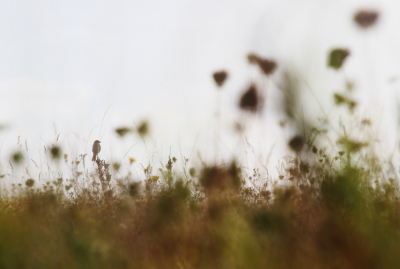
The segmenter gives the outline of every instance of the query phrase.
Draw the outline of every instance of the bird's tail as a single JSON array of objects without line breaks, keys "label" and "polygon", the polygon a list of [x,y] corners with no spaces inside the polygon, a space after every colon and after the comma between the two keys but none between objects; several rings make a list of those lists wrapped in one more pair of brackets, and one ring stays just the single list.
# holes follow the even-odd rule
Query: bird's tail
[{"label": "bird's tail", "polygon": [[96,155],[98,155],[94,153],[92,159],[92,161],[95,161],[96,159]]}]

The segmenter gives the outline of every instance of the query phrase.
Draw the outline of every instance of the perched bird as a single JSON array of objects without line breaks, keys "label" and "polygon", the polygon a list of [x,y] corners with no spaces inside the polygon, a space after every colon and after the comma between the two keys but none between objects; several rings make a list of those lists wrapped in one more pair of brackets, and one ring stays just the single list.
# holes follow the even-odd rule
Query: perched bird
[{"label": "perched bird", "polygon": [[100,142],[101,143],[99,140],[95,140],[93,144],[92,149],[93,154],[92,161],[95,161],[97,157],[97,155],[101,150]]}]

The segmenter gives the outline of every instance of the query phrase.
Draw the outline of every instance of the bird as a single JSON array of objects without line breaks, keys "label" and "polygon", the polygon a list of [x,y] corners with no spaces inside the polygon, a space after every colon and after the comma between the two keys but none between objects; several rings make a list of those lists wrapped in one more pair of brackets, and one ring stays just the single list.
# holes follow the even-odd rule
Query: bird
[{"label": "bird", "polygon": [[93,154],[92,161],[95,161],[97,157],[97,154],[101,151],[101,147],[100,143],[102,143],[98,140],[95,140],[93,144],[92,149]]}]

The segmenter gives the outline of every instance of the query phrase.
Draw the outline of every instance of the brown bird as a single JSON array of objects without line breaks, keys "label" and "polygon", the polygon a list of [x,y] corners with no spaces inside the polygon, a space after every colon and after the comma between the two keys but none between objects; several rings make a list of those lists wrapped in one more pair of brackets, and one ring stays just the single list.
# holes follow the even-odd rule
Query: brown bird
[{"label": "brown bird", "polygon": [[93,154],[92,161],[95,161],[97,157],[97,155],[101,150],[100,142],[101,143],[99,140],[95,140],[93,144],[92,149]]}]

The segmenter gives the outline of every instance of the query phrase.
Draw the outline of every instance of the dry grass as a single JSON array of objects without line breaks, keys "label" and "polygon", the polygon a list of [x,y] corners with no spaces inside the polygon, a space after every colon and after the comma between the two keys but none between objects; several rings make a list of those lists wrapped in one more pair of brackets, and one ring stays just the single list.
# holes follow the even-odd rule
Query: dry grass
[{"label": "dry grass", "polygon": [[[308,137],[294,136],[287,144],[294,151],[279,167],[279,176],[275,178],[261,174],[256,167],[250,175],[242,172],[241,165],[234,162],[227,165],[204,166],[194,168],[176,167],[176,158],[169,158],[161,170],[161,176],[154,176],[150,165],[143,168],[144,178],[134,177],[131,173],[115,176],[109,169],[120,170],[121,166],[118,162],[111,165],[105,160],[96,160],[96,173],[85,173],[85,155],[80,155],[70,167],[72,178],[67,179],[45,171],[47,183],[41,186],[36,178],[25,179],[25,184],[13,185],[11,192],[2,191],[0,201],[0,268],[201,268],[298,268],[400,268],[400,217],[398,173],[369,151],[370,144],[352,139],[346,132],[327,148],[325,144],[329,127],[323,122],[320,127],[307,128],[305,119],[296,119],[296,98],[291,98],[294,84],[288,83],[286,106],[289,120],[301,120]],[[254,84],[240,97],[239,108],[246,113],[260,113],[262,100]],[[278,67],[275,61],[250,54],[249,62],[257,65],[267,77]],[[328,65],[335,69],[340,69],[349,51],[337,50],[329,54]],[[352,114],[357,105],[349,92],[334,95],[337,106],[345,105]],[[143,137],[148,131],[148,124],[144,122],[138,126],[117,128],[116,132],[121,137],[136,130]],[[364,28],[372,25],[378,16],[370,13],[362,17],[354,19]],[[48,149],[53,159],[61,160],[62,150],[56,144]],[[213,75],[220,89],[228,75],[225,70]],[[19,150],[10,158],[17,166],[25,156]],[[69,156],[63,155],[66,163]]]},{"label": "dry grass", "polygon": [[[397,182],[380,169],[376,159],[360,158],[356,165],[351,165],[347,156],[362,155],[361,149],[345,148],[336,156],[330,157],[314,145],[305,144],[302,150],[311,156],[306,164],[297,153],[287,158],[278,179],[264,178],[255,168],[252,175],[244,175],[237,164],[200,168],[191,170],[185,179],[179,178],[173,168],[176,162],[170,157],[161,172],[162,177],[152,176],[150,165],[144,168],[145,179],[135,182],[130,174],[118,179],[111,176],[109,164],[103,160],[97,160],[97,174],[82,175],[65,183],[61,177],[42,187],[31,178],[12,195],[4,196],[0,201],[0,268],[399,268],[400,264],[400,222],[399,191]],[[279,187],[278,181],[287,181],[286,187]]]}]

